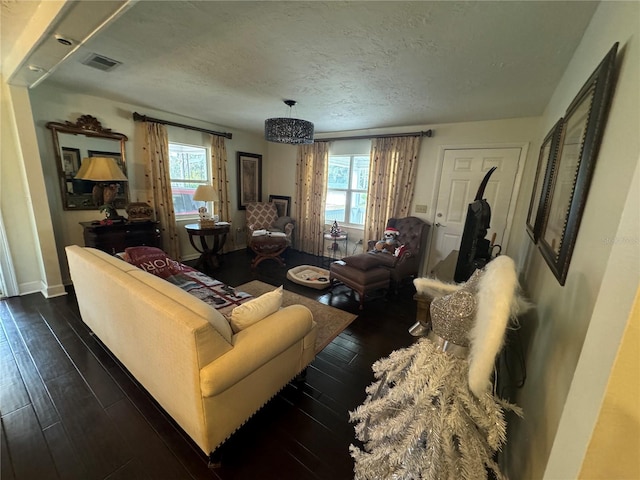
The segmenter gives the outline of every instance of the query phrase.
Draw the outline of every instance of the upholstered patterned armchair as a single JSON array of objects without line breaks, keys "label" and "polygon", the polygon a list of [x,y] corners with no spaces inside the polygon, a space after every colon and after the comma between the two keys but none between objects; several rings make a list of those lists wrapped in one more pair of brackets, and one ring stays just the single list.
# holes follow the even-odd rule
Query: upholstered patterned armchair
[{"label": "upholstered patterned armchair", "polygon": [[288,245],[292,245],[292,237],[295,221],[288,216],[278,217],[277,207],[274,203],[260,202],[254,202],[246,204],[247,245],[249,245],[254,231],[259,230],[266,230],[272,232],[283,232],[286,236]]}]

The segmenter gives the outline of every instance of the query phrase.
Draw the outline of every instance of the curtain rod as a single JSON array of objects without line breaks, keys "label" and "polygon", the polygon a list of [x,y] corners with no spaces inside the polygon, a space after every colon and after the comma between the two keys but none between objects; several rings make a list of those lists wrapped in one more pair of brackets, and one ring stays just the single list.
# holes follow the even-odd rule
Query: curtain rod
[{"label": "curtain rod", "polygon": [[406,133],[391,134],[369,135],[339,137],[316,139],[314,139],[314,142],[322,142],[342,140],[372,139],[373,138],[386,138],[399,137],[418,136],[422,137],[424,136],[429,137],[433,137],[433,130],[429,129],[430,130],[425,131]]},{"label": "curtain rod", "polygon": [[219,132],[197,127],[187,125],[169,121],[159,119],[150,117],[134,112],[133,117],[134,121],[139,121],[143,122],[147,121],[167,125],[174,126],[201,132],[208,133],[213,135],[220,136],[230,139],[232,139],[232,134],[224,132]]}]

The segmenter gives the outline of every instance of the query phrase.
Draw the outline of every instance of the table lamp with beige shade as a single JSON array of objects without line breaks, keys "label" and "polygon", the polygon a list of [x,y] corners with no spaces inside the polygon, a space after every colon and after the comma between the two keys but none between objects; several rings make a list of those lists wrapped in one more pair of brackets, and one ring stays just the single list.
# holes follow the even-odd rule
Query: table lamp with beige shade
[{"label": "table lamp with beige shade", "polygon": [[80,180],[87,180],[96,182],[92,190],[94,204],[98,205],[100,212],[104,211],[107,220],[116,221],[124,220],[118,213],[113,204],[115,198],[118,192],[119,184],[111,182],[124,182],[129,181],[116,162],[115,158],[105,157],[90,157],[84,159],[75,177]]},{"label": "table lamp with beige shade", "polygon": [[193,196],[194,201],[200,201],[204,202],[204,205],[198,209],[199,213],[199,221],[201,226],[204,227],[214,226],[218,219],[218,215],[213,215],[213,217],[207,212],[206,203],[209,202],[213,202],[213,211],[215,211],[215,203],[218,199],[217,191],[215,189],[212,185],[199,185],[197,188]]}]

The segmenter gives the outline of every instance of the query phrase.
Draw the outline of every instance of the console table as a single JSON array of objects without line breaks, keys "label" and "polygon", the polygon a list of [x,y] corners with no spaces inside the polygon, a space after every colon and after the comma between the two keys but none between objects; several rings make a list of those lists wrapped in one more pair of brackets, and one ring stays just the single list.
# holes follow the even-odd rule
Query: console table
[{"label": "console table", "polygon": [[[230,230],[230,226],[228,223],[222,224],[217,224],[211,227],[203,227],[198,223],[185,225],[185,228],[189,235],[190,242],[194,249],[202,254],[196,263],[196,269],[203,265],[205,269],[209,268],[214,269],[219,266],[219,252],[225,244],[226,237]],[[213,245],[209,247],[206,237],[213,237]],[[200,248],[195,244],[194,237],[199,237],[200,241]]]},{"label": "console table", "polygon": [[161,238],[159,228],[159,222],[151,221],[142,221],[138,222],[130,222],[114,223],[109,225],[98,222],[80,222],[83,228],[83,233],[85,246],[99,249],[111,254],[122,252],[128,247],[139,246],[151,246],[161,248]]}]

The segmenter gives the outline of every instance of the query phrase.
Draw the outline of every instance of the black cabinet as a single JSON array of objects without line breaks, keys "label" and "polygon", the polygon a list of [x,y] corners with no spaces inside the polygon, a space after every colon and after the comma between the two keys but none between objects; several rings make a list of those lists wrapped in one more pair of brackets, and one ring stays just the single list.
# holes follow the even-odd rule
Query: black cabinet
[{"label": "black cabinet", "polygon": [[159,222],[147,221],[123,223],[117,223],[110,225],[104,225],[99,223],[89,222],[80,222],[84,229],[84,238],[85,246],[99,249],[111,254],[122,252],[128,247],[145,245],[161,248],[161,240],[159,228]]}]

